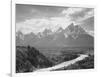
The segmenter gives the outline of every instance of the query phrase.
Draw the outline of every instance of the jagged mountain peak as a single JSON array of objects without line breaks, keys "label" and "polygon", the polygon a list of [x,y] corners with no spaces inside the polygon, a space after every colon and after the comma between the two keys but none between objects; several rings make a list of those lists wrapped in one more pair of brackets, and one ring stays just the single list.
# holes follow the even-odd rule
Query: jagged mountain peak
[{"label": "jagged mountain peak", "polygon": [[38,32],[37,35],[40,39],[43,35],[41,32]]},{"label": "jagged mountain peak", "polygon": [[74,25],[72,22],[65,30],[66,33],[69,34],[82,34],[86,33],[84,29],[79,25]]},{"label": "jagged mountain peak", "polygon": [[45,36],[48,35],[52,33],[52,30],[50,29],[46,29],[48,28],[44,29],[45,30],[41,33]]},{"label": "jagged mountain peak", "polygon": [[62,32],[63,30],[63,28],[61,27],[59,27],[56,32]]},{"label": "jagged mountain peak", "polygon": [[16,32],[16,37],[22,39],[20,40],[24,40],[24,35],[21,31],[17,31],[19,32]]},{"label": "jagged mountain peak", "polygon": [[16,36],[22,35],[24,34],[20,31],[17,31],[16,34]]},{"label": "jagged mountain peak", "polygon": [[[25,35],[24,36],[24,40],[19,40],[19,38],[16,40],[20,41],[17,43],[20,43],[18,44],[23,43],[23,45],[28,44],[34,46],[59,46],[57,45],[62,46],[70,46],[68,45],[73,46],[81,46],[79,45],[83,46],[87,45],[88,46],[92,46],[93,44],[93,40],[94,38],[89,34],[79,25],[74,25],[72,22],[68,27],[64,29],[61,27],[58,28],[57,31],[53,32],[52,29],[48,29],[46,27],[43,32],[39,32],[36,34],[32,33]],[[17,33],[21,36],[23,36],[22,32]],[[78,45],[77,43],[78,41]]]},{"label": "jagged mountain peak", "polygon": [[74,24],[72,23],[67,27],[65,28],[65,32],[72,32],[74,29]]},{"label": "jagged mountain peak", "polygon": [[74,39],[77,39],[80,34],[87,34],[85,30],[84,31],[84,27],[83,29],[80,25],[75,25],[72,23],[66,28],[65,29],[65,33],[70,36]]}]

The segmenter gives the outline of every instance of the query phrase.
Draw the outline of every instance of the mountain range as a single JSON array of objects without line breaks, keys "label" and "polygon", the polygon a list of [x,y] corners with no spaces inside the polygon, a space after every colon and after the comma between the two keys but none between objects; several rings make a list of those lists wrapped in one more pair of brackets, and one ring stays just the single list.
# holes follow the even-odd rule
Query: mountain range
[{"label": "mountain range", "polygon": [[36,46],[41,47],[93,47],[94,43],[94,37],[83,28],[79,25],[74,25],[72,22],[69,26],[64,29],[61,27],[60,27],[55,31],[54,32],[50,29],[44,29],[44,30],[43,32],[39,32],[36,34],[32,32],[28,34],[24,34],[20,31],[16,32],[16,45],[19,46],[26,46],[28,45],[36,47]]}]

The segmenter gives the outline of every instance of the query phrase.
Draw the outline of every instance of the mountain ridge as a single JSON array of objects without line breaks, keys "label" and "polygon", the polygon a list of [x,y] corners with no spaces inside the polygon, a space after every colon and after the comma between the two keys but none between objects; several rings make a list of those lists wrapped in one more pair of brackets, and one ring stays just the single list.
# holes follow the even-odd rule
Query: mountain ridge
[{"label": "mountain ridge", "polygon": [[18,33],[16,37],[17,38],[16,41],[18,43],[22,43],[20,44],[19,45],[23,44],[22,45],[40,46],[49,47],[49,46],[53,47],[51,46],[93,46],[94,42],[94,37],[87,33],[82,27],[78,25],[74,25],[72,22],[69,26],[64,29],[60,27],[56,30],[58,31],[53,32],[52,30],[48,29],[44,29],[44,31],[42,32],[40,32],[36,34],[32,33],[25,35],[23,35],[20,31],[18,36]]}]

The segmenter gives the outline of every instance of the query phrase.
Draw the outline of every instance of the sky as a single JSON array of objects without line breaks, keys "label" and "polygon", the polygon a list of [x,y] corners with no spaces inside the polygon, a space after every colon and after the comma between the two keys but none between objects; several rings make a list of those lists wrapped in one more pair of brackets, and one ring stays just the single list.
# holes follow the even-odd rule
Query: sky
[{"label": "sky", "polygon": [[51,29],[53,31],[57,30],[60,27],[64,28],[63,29],[65,28],[72,23],[77,24],[78,24],[88,31],[93,32],[94,30],[94,10],[93,8],[89,8],[75,7],[66,7],[56,6],[52,6],[36,5],[20,4],[16,4],[16,32],[19,31],[23,32],[25,34],[32,32],[36,33],[41,32],[45,29],[48,28],[46,29]]}]

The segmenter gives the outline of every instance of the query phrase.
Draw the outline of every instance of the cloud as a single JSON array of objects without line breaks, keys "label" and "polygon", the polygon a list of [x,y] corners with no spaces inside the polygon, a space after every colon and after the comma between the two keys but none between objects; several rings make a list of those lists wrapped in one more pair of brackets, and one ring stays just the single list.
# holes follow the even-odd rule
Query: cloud
[{"label": "cloud", "polygon": [[21,31],[26,34],[27,33],[34,32],[35,33],[43,31],[46,27],[48,29],[52,29],[52,31],[54,31],[58,29],[59,27],[66,28],[71,22],[67,19],[65,18],[67,17],[53,17],[49,18],[38,18],[36,19],[32,18],[34,19],[29,19],[23,22],[16,23],[16,31],[22,30]]},{"label": "cloud", "polygon": [[24,33],[34,32],[37,33],[37,32],[42,30],[44,26],[45,28],[48,23],[48,21],[44,19],[29,19],[23,22],[16,23],[16,31],[19,31],[20,30]]},{"label": "cloud", "polygon": [[66,9],[61,12],[64,14],[66,14],[66,16],[72,14],[77,13],[75,12],[80,12],[84,9],[82,8],[68,8],[66,11]]},{"label": "cloud", "polygon": [[67,9],[62,11],[62,15],[63,13],[67,19],[68,18],[70,22],[73,22],[80,25],[81,26],[86,30],[93,33],[94,29],[94,9],[92,8],[69,8]]},{"label": "cloud", "polygon": [[[32,18],[43,18],[43,17],[57,17],[57,16],[61,16],[61,13],[60,13],[65,7],[59,7],[59,6],[45,6],[45,5],[28,5],[28,4],[16,4],[16,22],[22,22],[28,19],[32,19]],[[66,8],[67,8],[67,7]]]},{"label": "cloud", "polygon": [[[73,8],[75,7],[70,8],[66,7],[47,6],[35,5],[29,6],[31,5],[16,5],[16,31],[20,31],[19,30],[26,34],[32,32],[36,33],[39,32],[43,31],[45,28],[49,28],[53,30],[51,31],[54,31],[58,29],[59,27],[66,28],[70,23],[74,22],[76,24],[84,24],[86,23],[87,25],[85,27],[89,24],[89,25],[93,23],[89,23],[92,21],[89,21],[90,19],[87,18],[89,18],[94,16],[94,9],[90,8],[77,8],[79,7],[75,8],[77,7]],[[88,21],[87,21],[86,19],[88,19]]]},{"label": "cloud", "polygon": [[90,8],[69,8],[67,9],[62,11],[62,14],[65,14],[66,18],[70,18],[70,22],[71,21],[78,23],[81,21],[83,21],[83,20],[93,16],[94,14],[94,9]]},{"label": "cloud", "polygon": [[80,25],[84,27],[86,30],[90,31],[94,31],[94,16],[93,16],[91,17],[90,17],[82,21]]}]

